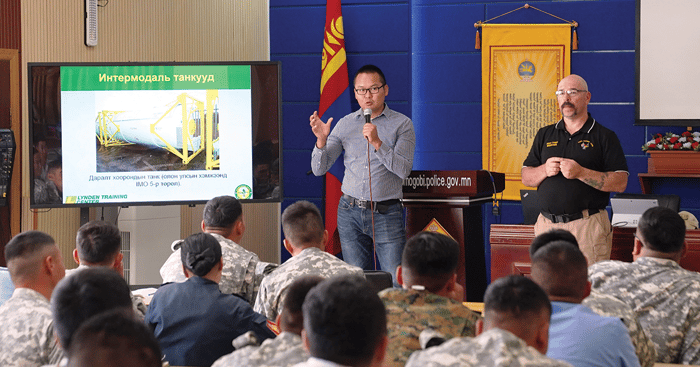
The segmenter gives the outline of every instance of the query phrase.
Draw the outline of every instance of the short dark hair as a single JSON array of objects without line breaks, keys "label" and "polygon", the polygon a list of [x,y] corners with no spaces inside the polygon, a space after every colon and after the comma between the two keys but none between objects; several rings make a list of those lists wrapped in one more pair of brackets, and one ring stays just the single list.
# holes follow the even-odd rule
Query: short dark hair
[{"label": "short dark hair", "polygon": [[54,159],[47,164],[47,172],[50,172],[56,169],[62,168],[62,158],[63,157],[59,156],[58,157]]},{"label": "short dark hair", "polygon": [[39,261],[30,263],[24,262],[15,263],[13,260],[20,259],[25,259],[29,260],[33,257],[49,247],[55,246],[55,241],[51,236],[43,232],[33,230],[20,233],[12,238],[5,246],[4,253],[8,268],[13,282],[20,278],[33,275],[38,269]]},{"label": "short dark hair", "polygon": [[582,299],[586,296],[584,292],[588,280],[587,261],[580,249],[568,241],[558,240],[545,245],[537,251],[532,259],[532,278],[549,296],[568,297],[579,297]]},{"label": "short dark hair", "polygon": [[90,221],[79,228],[76,237],[76,246],[80,260],[92,264],[106,265],[105,263],[112,260],[119,253],[121,246],[121,236],[119,228],[111,223],[103,221]]},{"label": "short dark hair", "polygon": [[208,201],[205,206],[203,213],[203,221],[206,227],[229,228],[242,218],[242,205],[235,197],[229,196],[218,196]]},{"label": "short dark hair", "polygon": [[23,232],[13,237],[5,246],[4,253],[6,261],[10,261],[18,257],[28,257],[43,249],[43,248],[51,246],[55,244],[54,239],[49,235],[43,232],[33,230],[24,232]]},{"label": "short dark hair", "polygon": [[439,233],[426,231],[418,233],[407,241],[403,251],[401,264],[403,269],[409,271],[414,278],[420,278],[421,285],[425,286],[428,291],[434,292],[442,288],[455,272],[459,264],[459,253],[460,251],[458,243],[450,237]]},{"label": "short dark hair", "polygon": [[537,250],[546,245],[552,242],[556,241],[561,240],[569,242],[577,247],[580,247],[576,238],[572,233],[567,230],[563,229],[553,229],[539,235],[535,237],[531,243],[529,250],[530,258],[532,259]]},{"label": "short dark hair", "polygon": [[653,207],[645,211],[639,221],[637,228],[637,233],[642,236],[643,245],[655,251],[666,253],[673,253],[681,251],[684,245],[686,230],[685,223],[678,213],[670,209],[663,207]]},{"label": "short dark hair", "polygon": [[370,74],[374,73],[378,74],[380,78],[380,82],[385,85],[386,85],[386,79],[384,74],[380,68],[376,66],[371,64],[367,64],[358,69],[354,76],[353,81],[353,85],[358,75],[361,74],[365,73]]},{"label": "short dark hair", "polygon": [[281,221],[285,237],[295,246],[300,246],[306,244],[321,244],[323,240],[324,228],[322,217],[318,208],[309,201],[302,200],[294,203],[287,207],[282,214]]},{"label": "short dark hair", "polygon": [[502,314],[506,314],[515,319],[522,320],[526,320],[531,316],[545,310],[551,315],[552,308],[548,297],[544,290],[533,281],[525,276],[512,275],[497,279],[488,286],[484,296],[484,316],[488,316],[491,311]]},{"label": "short dark hair", "polygon": [[111,310],[92,317],[84,322],[76,331],[67,354],[70,356],[69,366],[87,366],[98,365],[107,361],[112,361],[124,365],[136,366],[153,367],[161,367],[161,350],[158,342],[152,332],[146,325],[120,310]]},{"label": "short dark hair", "polygon": [[190,236],[185,239],[181,247],[181,260],[183,265],[194,274],[201,277],[207,275],[215,265],[221,261],[222,253],[221,247],[218,241],[211,234],[205,233],[198,233]]},{"label": "short dark hair", "polygon": [[332,277],[321,282],[308,293],[303,305],[304,329],[309,342],[309,349],[312,356],[344,365],[351,365],[365,363],[371,361],[378,345],[387,333],[386,316],[384,305],[376,293],[363,277],[346,275]]},{"label": "short dark hair", "polygon": [[310,290],[325,279],[317,275],[307,275],[296,279],[285,289],[283,297],[283,307],[280,313],[280,325],[283,329],[300,333],[303,328],[303,303],[306,296]]},{"label": "short dark hair", "polygon": [[132,305],[129,288],[125,280],[116,272],[110,269],[102,267],[93,267],[79,270],[61,280],[53,291],[51,302],[51,306],[55,330],[62,347],[65,351],[69,350],[73,334],[84,321],[93,316],[110,309],[122,309],[132,311]]}]

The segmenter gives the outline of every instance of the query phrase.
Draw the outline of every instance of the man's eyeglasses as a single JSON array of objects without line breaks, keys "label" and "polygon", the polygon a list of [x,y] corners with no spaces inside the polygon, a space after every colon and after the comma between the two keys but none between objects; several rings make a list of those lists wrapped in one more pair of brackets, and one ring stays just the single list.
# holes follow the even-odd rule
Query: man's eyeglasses
[{"label": "man's eyeglasses", "polygon": [[356,93],[359,95],[365,95],[368,91],[372,94],[376,94],[387,84],[382,84],[381,86],[373,87],[371,87],[367,89],[362,88],[354,89],[355,93]]},{"label": "man's eyeglasses", "polygon": [[570,89],[565,91],[563,90],[557,90],[555,93],[556,96],[562,96],[566,93],[568,95],[573,97],[579,93],[583,92],[587,92],[587,90]]}]

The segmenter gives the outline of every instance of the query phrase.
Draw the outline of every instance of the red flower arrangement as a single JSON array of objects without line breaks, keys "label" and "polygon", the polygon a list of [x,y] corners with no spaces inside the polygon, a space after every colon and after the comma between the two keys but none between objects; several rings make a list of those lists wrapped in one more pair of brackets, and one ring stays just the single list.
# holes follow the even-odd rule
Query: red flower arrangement
[{"label": "red flower arrangement", "polygon": [[700,151],[700,132],[685,131],[680,135],[669,132],[663,135],[659,133],[652,136],[652,139],[645,143],[642,147],[642,151],[668,150]]}]

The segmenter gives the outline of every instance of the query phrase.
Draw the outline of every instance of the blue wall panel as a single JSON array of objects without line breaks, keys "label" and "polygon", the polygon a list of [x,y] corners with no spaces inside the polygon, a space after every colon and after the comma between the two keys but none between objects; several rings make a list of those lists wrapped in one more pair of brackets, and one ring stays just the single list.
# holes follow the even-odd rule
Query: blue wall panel
[{"label": "blue wall panel", "polygon": [[572,58],[572,73],[581,75],[587,82],[590,90],[595,93],[595,102],[634,102],[635,98],[635,56],[634,52],[619,52],[615,53],[609,52],[576,52]]},{"label": "blue wall panel", "polygon": [[483,18],[485,5],[471,5],[467,6],[461,5],[427,6],[423,7],[414,13],[412,30],[414,37],[414,47],[422,53],[475,52],[475,37],[476,29],[472,25]]},{"label": "blue wall panel", "polygon": [[311,52],[320,54],[323,43],[325,20],[325,6],[307,7],[270,8],[270,47],[272,52],[278,54],[285,54],[306,53]]},{"label": "blue wall panel", "polygon": [[292,126],[285,128],[283,134],[284,144],[283,148],[286,150],[297,150],[304,149],[308,150],[312,149],[316,141],[315,136],[311,132],[309,124],[309,118],[312,113],[318,109],[318,104],[304,103],[286,103],[283,108],[283,115],[285,120]]},{"label": "blue wall panel", "polygon": [[[420,111],[414,119],[414,124],[416,135],[416,148],[422,152],[456,152],[463,151],[481,153],[481,126],[474,123],[481,118],[481,104],[421,104],[417,106],[414,102],[414,111]],[[471,139],[461,138],[471,136]]]},{"label": "blue wall panel", "polygon": [[311,169],[310,165],[312,145],[306,152],[302,150],[298,151],[284,150],[283,160],[284,164],[284,190],[285,198],[295,197],[298,198],[321,198],[323,190],[323,177],[317,177],[312,174],[309,175],[305,174]]},{"label": "blue wall panel", "polygon": [[282,97],[284,102],[318,101],[320,97],[321,58],[320,51],[318,55],[294,55],[276,56],[272,58],[282,62]]},{"label": "blue wall panel", "polygon": [[438,54],[414,55],[414,71],[422,71],[417,75],[413,75],[415,88],[413,96],[416,102],[481,102],[481,53],[473,53],[469,54]]},{"label": "blue wall panel", "polygon": [[[343,23],[347,52],[406,52],[410,45],[410,24],[407,20],[409,8],[406,3],[385,3],[371,6],[365,5],[344,5],[342,10],[343,16]],[[324,6],[284,7],[271,7],[270,12],[270,33],[271,53],[278,54],[312,52],[320,52],[323,41],[323,33],[325,22],[325,3]]]},{"label": "blue wall panel", "polygon": [[[604,126],[614,131],[617,135],[621,143],[625,155],[642,155],[640,140],[642,141],[645,133],[637,127],[633,126],[634,120],[634,105],[628,104],[606,105],[597,105],[589,104],[588,110],[594,118]],[[591,98],[595,99],[596,93],[592,91],[593,97]]]},{"label": "blue wall panel", "polygon": [[[411,3],[415,6],[413,7],[426,6],[451,5],[457,4],[458,5],[472,3],[479,3],[479,4],[495,2],[495,1],[471,0],[415,0]],[[522,6],[522,1],[519,1],[520,4],[515,6],[514,8]],[[510,1],[514,1],[512,0],[500,0],[504,2]]]},{"label": "blue wall panel", "polygon": [[405,4],[384,4],[369,6],[343,6],[343,13],[346,45],[348,53],[360,52],[364,53],[371,52],[406,52],[410,46],[410,33],[409,6]]},{"label": "blue wall panel", "polygon": [[[312,5],[325,6],[326,2],[325,0],[269,0],[271,10],[282,7],[287,7],[293,9],[299,7],[310,6]],[[271,19],[273,18],[271,14]]]},{"label": "blue wall panel", "polygon": [[490,208],[487,208],[487,220],[496,223],[503,224],[507,223],[518,224],[522,224],[524,220],[522,210],[522,206],[517,203],[510,201],[500,201],[500,216],[495,216],[491,213]]},{"label": "blue wall panel", "polygon": [[647,158],[641,154],[636,156],[626,156],[629,170],[630,174],[628,178],[628,184],[626,192],[631,193],[641,193],[641,187],[639,182],[638,173],[642,173],[647,172]]},{"label": "blue wall panel", "polygon": [[[530,3],[535,7],[569,21],[576,21],[579,25],[578,29],[581,51],[598,50],[634,50],[635,41],[635,2],[627,0],[619,1],[547,1]],[[522,9],[492,21],[491,23],[562,23],[564,22],[534,9]],[[523,3],[513,3],[493,2],[496,3],[487,5],[487,19],[500,15],[520,7]]]}]

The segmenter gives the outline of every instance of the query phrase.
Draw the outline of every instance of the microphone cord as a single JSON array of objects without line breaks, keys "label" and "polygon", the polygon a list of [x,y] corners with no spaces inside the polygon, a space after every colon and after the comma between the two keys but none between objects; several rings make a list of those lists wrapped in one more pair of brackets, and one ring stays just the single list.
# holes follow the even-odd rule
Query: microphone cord
[{"label": "microphone cord", "polygon": [[373,251],[372,255],[374,263],[374,269],[377,270],[376,242],[374,214],[374,204],[372,192],[371,166],[370,161],[370,143],[367,138],[367,154],[369,186],[369,190],[370,198],[369,196],[371,213],[372,237],[372,241]]}]

